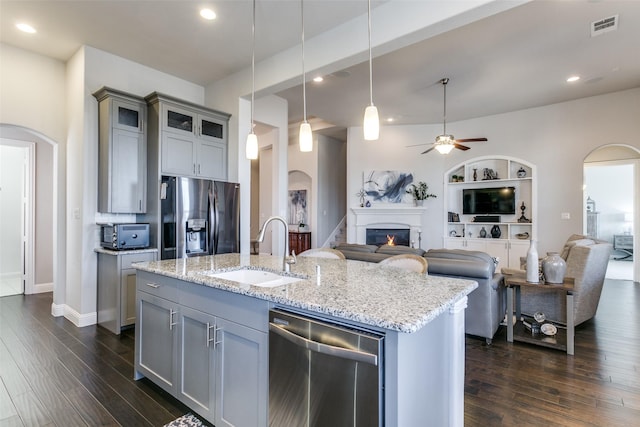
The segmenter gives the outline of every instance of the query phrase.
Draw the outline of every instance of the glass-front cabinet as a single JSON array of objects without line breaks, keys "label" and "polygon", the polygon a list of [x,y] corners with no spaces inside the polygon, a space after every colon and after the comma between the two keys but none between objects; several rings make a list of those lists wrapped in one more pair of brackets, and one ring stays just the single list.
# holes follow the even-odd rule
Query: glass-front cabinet
[{"label": "glass-front cabinet", "polygon": [[161,129],[161,172],[164,174],[226,180],[227,176],[227,137],[228,115],[184,102],[173,99],[168,100],[165,95],[153,94],[147,97],[148,102],[160,101]]},{"label": "glass-front cabinet", "polygon": [[146,209],[147,144],[146,126],[147,114],[147,105],[143,98],[105,87],[92,94],[98,101],[99,144],[98,183],[98,211],[105,213],[144,213]]},{"label": "glass-front cabinet", "polygon": [[499,260],[498,269],[504,267],[519,268],[520,257],[525,256],[531,239],[535,239],[537,235],[536,219],[537,199],[536,166],[523,160],[504,156],[486,156],[471,159],[455,166],[445,173],[444,181],[445,209],[445,222],[443,241],[445,248],[485,251]]},{"label": "glass-front cabinet", "polygon": [[114,118],[113,125],[116,128],[141,133],[144,131],[143,126],[146,115],[146,103],[142,103],[138,102],[136,103],[120,101],[121,100],[114,100],[112,106],[113,109],[112,114]]}]

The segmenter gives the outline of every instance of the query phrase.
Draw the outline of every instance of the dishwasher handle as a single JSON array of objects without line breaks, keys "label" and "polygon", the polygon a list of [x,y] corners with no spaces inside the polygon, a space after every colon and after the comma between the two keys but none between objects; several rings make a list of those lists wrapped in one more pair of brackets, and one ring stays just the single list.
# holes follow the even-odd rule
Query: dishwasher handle
[{"label": "dishwasher handle", "polygon": [[321,343],[301,337],[270,321],[269,326],[269,331],[277,334],[300,347],[303,347],[312,351],[337,357],[367,363],[376,366],[378,365],[378,357],[377,355],[365,352],[343,348]]}]

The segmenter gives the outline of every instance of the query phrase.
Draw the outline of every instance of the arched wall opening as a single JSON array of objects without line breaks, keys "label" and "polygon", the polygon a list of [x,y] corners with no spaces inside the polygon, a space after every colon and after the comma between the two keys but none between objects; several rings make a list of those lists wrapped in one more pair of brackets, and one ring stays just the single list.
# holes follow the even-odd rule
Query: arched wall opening
[{"label": "arched wall opening", "polygon": [[53,304],[62,304],[64,300],[64,290],[60,288],[64,283],[64,263],[61,258],[65,252],[65,232],[66,228],[64,218],[64,197],[61,191],[60,181],[64,182],[64,168],[60,168],[59,161],[59,144],[54,140],[32,129],[16,125],[0,123],[0,138],[21,141],[27,144],[35,144],[36,149],[35,160],[35,183],[34,212],[35,230],[30,243],[34,251],[34,286],[30,289],[25,289],[25,293],[36,293],[53,291]]}]

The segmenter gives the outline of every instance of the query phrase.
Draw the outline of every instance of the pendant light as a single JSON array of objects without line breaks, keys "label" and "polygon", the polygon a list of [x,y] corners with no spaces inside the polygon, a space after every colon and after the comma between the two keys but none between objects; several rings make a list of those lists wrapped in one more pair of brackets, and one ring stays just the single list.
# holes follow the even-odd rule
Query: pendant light
[{"label": "pendant light", "polygon": [[304,13],[303,0],[301,0],[301,25],[302,29],[301,33],[302,45],[302,67],[303,89],[303,121],[300,127],[299,136],[299,148],[301,152],[311,152],[313,147],[313,142],[311,126],[307,121],[306,106],[306,77],[304,57],[305,36],[304,33]]},{"label": "pendant light", "polygon": [[254,132],[254,109],[255,87],[255,8],[256,0],[253,0],[252,29],[252,81],[251,104],[251,126],[249,135],[247,136],[246,147],[246,159],[254,160],[258,158],[258,144],[257,137]]},{"label": "pendant light", "polygon": [[377,107],[375,107],[373,103],[372,76],[372,59],[371,36],[371,0],[368,0],[368,30],[369,52],[369,79],[370,105],[366,107],[364,115],[363,131],[365,140],[377,140],[379,137],[379,119]]},{"label": "pendant light", "polygon": [[436,141],[434,146],[437,151],[441,154],[447,154],[451,152],[454,147],[454,141],[453,136],[446,133],[446,89],[449,79],[444,77],[441,81],[443,88],[444,98],[443,107],[443,134],[436,137]]}]

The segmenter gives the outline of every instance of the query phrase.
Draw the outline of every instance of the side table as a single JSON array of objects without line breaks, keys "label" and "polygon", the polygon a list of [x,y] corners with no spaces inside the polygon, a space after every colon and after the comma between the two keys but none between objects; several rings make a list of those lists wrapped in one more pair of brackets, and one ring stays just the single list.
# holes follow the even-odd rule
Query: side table
[{"label": "side table", "polygon": [[[519,341],[541,346],[563,350],[570,355],[574,355],[574,318],[573,314],[574,306],[574,299],[573,295],[574,285],[574,278],[565,278],[564,283],[560,284],[546,284],[542,283],[538,284],[527,282],[525,277],[505,276],[505,284],[507,288],[507,342]],[[532,334],[525,326],[522,321],[521,306],[521,287],[533,287],[550,292],[561,292],[566,294],[566,302],[567,320],[566,329],[556,324],[557,332],[555,336],[548,336],[542,333]],[[513,318],[514,308],[514,289],[515,291],[515,324]]]}]

